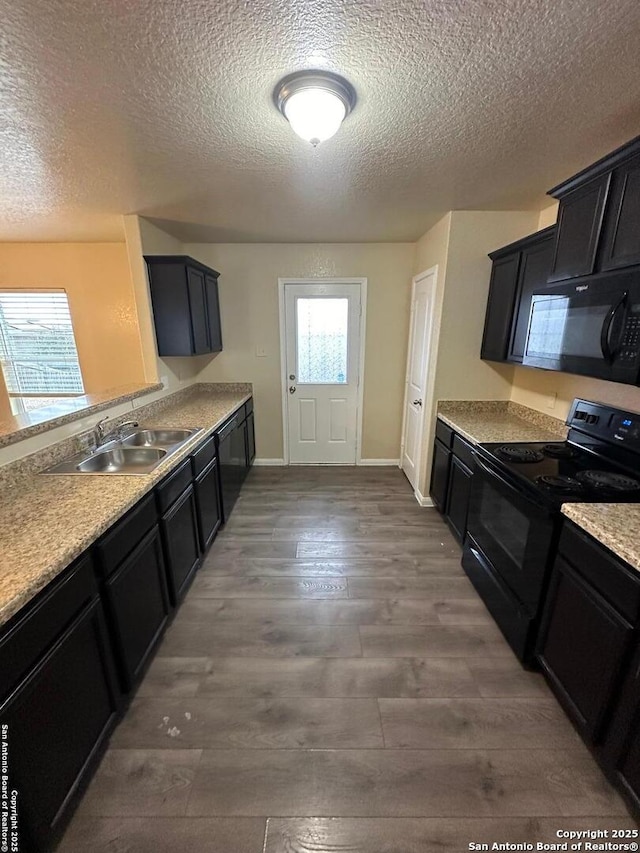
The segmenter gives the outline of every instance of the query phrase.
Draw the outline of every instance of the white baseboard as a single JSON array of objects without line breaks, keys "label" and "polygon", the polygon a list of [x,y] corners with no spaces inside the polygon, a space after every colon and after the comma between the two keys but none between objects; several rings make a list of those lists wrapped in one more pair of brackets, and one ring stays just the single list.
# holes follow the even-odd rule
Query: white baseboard
[{"label": "white baseboard", "polygon": [[385,466],[392,467],[390,466],[399,467],[399,459],[379,459],[376,458],[372,459],[362,459],[355,464],[362,466]]},{"label": "white baseboard", "polygon": [[285,462],[283,458],[276,458],[272,459],[266,458],[255,458],[253,464],[254,466],[261,467],[273,467],[271,466],[281,467],[285,465]]},{"label": "white baseboard", "polygon": [[433,507],[434,503],[430,497],[422,495],[422,494],[417,488],[414,493],[416,499],[420,506],[425,507]]}]

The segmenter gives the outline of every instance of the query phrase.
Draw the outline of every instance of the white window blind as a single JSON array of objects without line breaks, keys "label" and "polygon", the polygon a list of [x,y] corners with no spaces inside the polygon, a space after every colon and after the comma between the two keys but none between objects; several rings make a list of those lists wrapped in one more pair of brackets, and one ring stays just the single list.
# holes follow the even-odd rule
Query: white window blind
[{"label": "white window blind", "polygon": [[84,394],[84,389],[66,291],[60,290],[40,290],[36,291],[0,291],[0,363],[10,397],[52,397]]}]

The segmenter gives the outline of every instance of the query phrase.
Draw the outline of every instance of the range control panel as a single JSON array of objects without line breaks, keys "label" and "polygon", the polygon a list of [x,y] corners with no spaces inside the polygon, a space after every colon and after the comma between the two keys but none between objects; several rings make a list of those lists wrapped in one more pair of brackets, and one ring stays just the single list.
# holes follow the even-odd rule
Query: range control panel
[{"label": "range control panel", "polygon": [[570,427],[595,438],[614,444],[623,445],[630,450],[640,451],[640,413],[621,410],[602,404],[586,400],[576,399],[573,404],[566,423]]}]

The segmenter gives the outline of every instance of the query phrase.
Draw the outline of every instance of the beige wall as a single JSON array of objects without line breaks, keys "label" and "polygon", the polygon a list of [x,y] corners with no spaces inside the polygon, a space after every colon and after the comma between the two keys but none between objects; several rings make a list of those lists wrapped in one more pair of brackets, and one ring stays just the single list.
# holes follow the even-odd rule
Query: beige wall
[{"label": "beige wall", "polygon": [[535,231],[538,223],[538,212],[496,211],[453,211],[441,220],[419,240],[416,249],[416,273],[438,264],[438,291],[435,310],[435,324],[438,336],[435,372],[435,390],[432,410],[426,413],[418,489],[423,496],[428,492],[437,401],[469,399],[509,400],[514,367],[494,364],[479,359],[492,263],[487,256],[489,252]]},{"label": "beige wall", "polygon": [[[248,381],[253,383],[256,410],[257,454],[262,459],[283,459],[283,448],[278,291],[278,277],[321,278],[364,277],[368,278],[368,293],[364,382],[363,435],[362,454],[363,458],[398,459],[399,451],[414,244],[195,244],[183,246],[186,253],[220,271],[220,296],[224,350],[199,373],[199,381]],[[263,358],[256,355],[257,346],[267,351]]]},{"label": "beige wall", "polygon": [[179,241],[144,218],[133,215],[124,217],[131,274],[139,314],[141,339],[145,362],[145,368],[149,382],[162,381],[166,389],[156,396],[174,392],[197,381],[199,374],[210,361],[212,356],[160,358],[157,354],[157,349],[146,265],[144,261],[144,255],[175,255],[188,254]]},{"label": "beige wall", "polygon": [[86,393],[95,393],[130,384],[141,384],[145,382],[136,308],[125,243],[0,243],[0,288],[14,289],[61,288],[67,292]]},{"label": "beige wall", "polygon": [[558,208],[558,202],[554,202],[540,211],[538,219],[538,223],[537,230],[541,230],[556,223]]}]

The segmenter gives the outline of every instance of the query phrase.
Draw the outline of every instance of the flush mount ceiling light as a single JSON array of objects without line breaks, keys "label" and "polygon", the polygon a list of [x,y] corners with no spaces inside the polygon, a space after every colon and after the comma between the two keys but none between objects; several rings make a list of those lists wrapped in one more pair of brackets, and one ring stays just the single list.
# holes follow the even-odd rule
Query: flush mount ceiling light
[{"label": "flush mount ceiling light", "polygon": [[318,70],[310,70],[291,74],[281,80],[276,87],[273,95],[275,104],[289,122],[295,133],[315,147],[321,142],[331,138],[339,129],[343,120],[355,106],[356,100],[355,88],[345,79],[334,73]]}]

